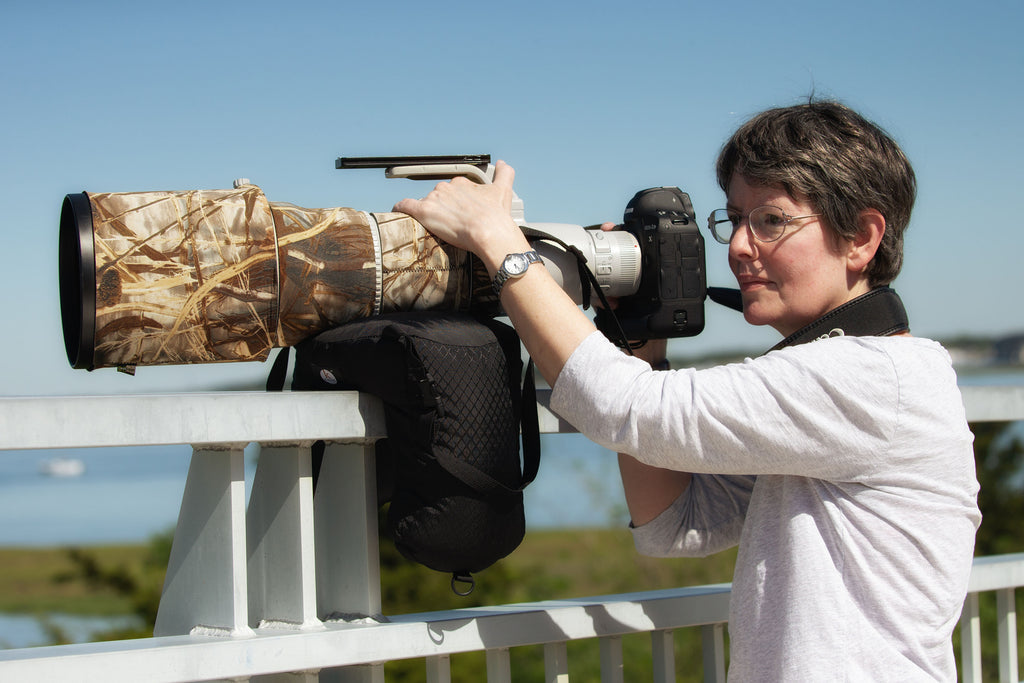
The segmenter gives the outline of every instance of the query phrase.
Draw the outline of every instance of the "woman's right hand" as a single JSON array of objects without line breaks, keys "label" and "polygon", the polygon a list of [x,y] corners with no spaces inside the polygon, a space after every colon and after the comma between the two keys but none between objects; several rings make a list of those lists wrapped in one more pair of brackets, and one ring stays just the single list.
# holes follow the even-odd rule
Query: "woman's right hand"
[{"label": "woman's right hand", "polygon": [[514,169],[503,161],[497,161],[492,184],[479,184],[462,177],[439,183],[424,199],[403,199],[394,206],[395,211],[406,213],[419,222],[436,237],[454,246],[477,254],[490,267],[501,260],[508,253],[528,250],[529,246],[522,232],[512,219],[510,212],[513,195]]}]

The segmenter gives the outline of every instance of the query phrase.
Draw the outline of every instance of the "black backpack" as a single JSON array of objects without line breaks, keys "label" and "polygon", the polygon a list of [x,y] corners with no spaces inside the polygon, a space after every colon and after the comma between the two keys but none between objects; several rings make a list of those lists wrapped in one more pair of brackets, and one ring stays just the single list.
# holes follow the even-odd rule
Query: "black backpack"
[{"label": "black backpack", "polygon": [[[540,447],[532,364],[528,365],[523,385],[519,338],[512,327],[499,321],[463,313],[414,311],[382,315],[349,323],[321,333],[297,344],[292,390],[359,390],[379,397],[383,401],[388,437],[377,443],[378,499],[390,503],[386,527],[402,555],[433,569],[452,574],[452,589],[466,595],[474,589],[473,575],[514,551],[525,535],[524,489],[538,474]],[[267,386],[273,389],[283,385],[287,356],[282,349]],[[465,591],[455,587],[461,582],[469,585]],[[520,461],[520,434],[522,438],[522,467]]]}]

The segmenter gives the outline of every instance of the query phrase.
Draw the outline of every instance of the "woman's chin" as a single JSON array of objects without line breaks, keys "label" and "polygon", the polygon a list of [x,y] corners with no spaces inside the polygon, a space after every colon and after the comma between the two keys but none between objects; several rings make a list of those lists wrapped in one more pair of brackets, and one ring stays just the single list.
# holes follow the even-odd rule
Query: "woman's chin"
[{"label": "woman's chin", "polygon": [[742,298],[743,306],[743,314],[746,321],[752,325],[763,325],[770,324],[774,316],[770,307],[756,295],[744,293]]}]

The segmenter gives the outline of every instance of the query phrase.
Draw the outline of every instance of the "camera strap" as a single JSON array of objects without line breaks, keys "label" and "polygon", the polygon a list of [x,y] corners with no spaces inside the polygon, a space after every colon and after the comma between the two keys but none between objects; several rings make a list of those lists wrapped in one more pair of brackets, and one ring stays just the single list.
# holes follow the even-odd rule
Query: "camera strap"
[{"label": "camera strap", "polygon": [[898,294],[888,286],[881,286],[834,309],[775,345],[770,351],[833,336],[889,336],[909,331],[909,320],[903,304]]},{"label": "camera strap", "polygon": [[546,232],[525,225],[520,228],[528,239],[548,241],[556,244],[572,254],[576,258],[581,291],[582,309],[587,310],[591,305],[591,294],[595,293],[601,303],[603,310],[607,312],[618,336],[618,340],[611,340],[632,355],[632,349],[638,347],[630,343],[625,332],[607,300],[596,277],[587,265],[587,259],[579,249]]}]

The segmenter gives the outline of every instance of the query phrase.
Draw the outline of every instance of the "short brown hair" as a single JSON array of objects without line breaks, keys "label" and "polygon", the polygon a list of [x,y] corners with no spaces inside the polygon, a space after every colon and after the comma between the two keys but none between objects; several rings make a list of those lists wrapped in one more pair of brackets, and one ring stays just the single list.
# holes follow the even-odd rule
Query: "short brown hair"
[{"label": "short brown hair", "polygon": [[833,101],[813,101],[804,104],[767,110],[755,116],[737,130],[722,148],[716,167],[718,183],[727,194],[733,175],[739,174],[752,182],[781,186],[794,199],[806,199],[823,217],[826,224],[842,239],[851,240],[858,232],[857,214],[866,209],[876,209],[885,217],[886,227],[881,243],[867,270],[870,286],[889,284],[898,274],[903,262],[903,234],[909,222],[916,195],[916,178],[911,165],[898,145],[883,130],[848,107]]}]

